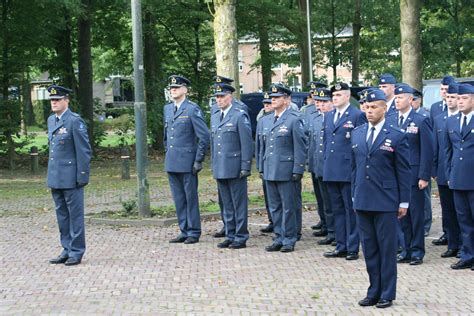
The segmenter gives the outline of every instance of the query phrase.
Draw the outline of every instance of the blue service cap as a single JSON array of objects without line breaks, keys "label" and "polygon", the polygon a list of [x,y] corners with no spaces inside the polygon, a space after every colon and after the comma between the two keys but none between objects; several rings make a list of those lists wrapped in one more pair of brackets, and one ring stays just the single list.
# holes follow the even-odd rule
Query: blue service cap
[{"label": "blue service cap", "polygon": [[455,81],[455,80],[453,76],[447,75],[443,77],[441,83],[443,85],[449,85],[456,82]]},{"label": "blue service cap", "polygon": [[379,85],[384,84],[395,84],[397,83],[396,79],[393,75],[389,73],[384,73],[386,74],[381,74],[379,77]]},{"label": "blue service cap", "polygon": [[447,93],[450,94],[458,94],[458,92],[459,84],[455,83],[453,83],[449,84],[449,85]]},{"label": "blue service cap", "polygon": [[367,88],[366,102],[382,101],[386,101],[386,99],[385,95],[383,91],[379,89],[372,89],[368,90]]},{"label": "blue service cap", "polygon": [[323,88],[318,88],[315,92],[313,98],[316,100],[324,101],[328,101],[331,100],[331,92],[329,89]]},{"label": "blue service cap", "polygon": [[350,90],[350,88],[348,84],[342,82],[338,82],[340,83],[336,83],[332,88],[331,86],[331,91],[332,93],[336,91],[349,90]]},{"label": "blue service cap", "polygon": [[414,88],[413,91],[414,89],[414,94],[413,92],[414,98],[415,100],[423,97],[423,93],[417,89]]},{"label": "blue service cap", "polygon": [[235,90],[235,88],[230,85],[226,84],[216,84],[214,87],[214,96],[220,96],[233,93]]},{"label": "blue service cap", "polygon": [[309,86],[311,90],[316,90],[318,88],[325,88],[328,86],[324,83],[323,83],[315,81],[309,81],[307,84],[308,88]]},{"label": "blue service cap", "polygon": [[58,85],[52,85],[48,87],[47,90],[49,93],[49,99],[61,99],[65,97],[68,97],[72,90]]},{"label": "blue service cap", "polygon": [[233,79],[218,75],[216,75],[215,78],[215,82],[219,84],[219,83],[223,83],[230,84],[235,81]]},{"label": "blue service cap", "polygon": [[280,83],[276,83],[278,84],[272,84],[270,88],[271,94],[270,92],[270,97],[271,97],[290,96],[292,92],[291,89]]},{"label": "blue service cap", "polygon": [[404,94],[414,94],[415,92],[415,91],[412,87],[405,83],[400,83],[402,84],[397,85],[395,89],[395,95]]},{"label": "blue service cap", "polygon": [[270,92],[264,92],[263,97],[263,98],[262,102],[265,103],[271,103],[271,99],[269,93]]},{"label": "blue service cap", "polygon": [[458,87],[458,93],[459,95],[468,94],[474,94],[474,86],[466,83],[462,84],[461,83]]},{"label": "blue service cap", "polygon": [[186,87],[190,85],[191,84],[190,80],[182,76],[178,75],[173,75],[168,78],[169,80],[169,87]]}]

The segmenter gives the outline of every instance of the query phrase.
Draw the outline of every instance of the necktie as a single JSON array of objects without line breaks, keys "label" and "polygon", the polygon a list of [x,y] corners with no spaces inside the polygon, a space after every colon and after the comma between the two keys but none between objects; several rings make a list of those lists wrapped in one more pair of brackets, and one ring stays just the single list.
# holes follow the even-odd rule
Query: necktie
[{"label": "necktie", "polygon": [[447,107],[445,103],[443,102],[442,104],[442,108],[443,112],[446,112],[447,111]]},{"label": "necktie", "polygon": [[369,150],[371,149],[374,139],[374,137],[375,127],[372,127],[371,130],[369,137],[367,141],[367,145]]},{"label": "necktie", "polygon": [[55,120],[56,125],[57,125],[59,121],[59,116],[58,118],[56,115]]},{"label": "necktie", "polygon": [[177,105],[175,105],[174,108],[174,113],[175,115],[178,109]]},{"label": "necktie", "polygon": [[220,122],[222,122],[224,118],[224,113],[225,112],[221,111],[220,118]]},{"label": "necktie", "polygon": [[279,117],[275,115],[274,120],[274,124],[278,119]]},{"label": "necktie", "polygon": [[404,122],[404,119],[403,114],[401,117],[400,115],[399,123],[399,127],[403,127],[402,126]]},{"label": "necktie", "polygon": [[464,116],[461,129],[461,135],[464,136],[468,133],[467,126],[468,126],[467,121],[467,117],[465,114]]},{"label": "necktie", "polygon": [[335,122],[334,122],[336,125],[339,120],[341,116],[341,113],[339,112],[338,111]]}]

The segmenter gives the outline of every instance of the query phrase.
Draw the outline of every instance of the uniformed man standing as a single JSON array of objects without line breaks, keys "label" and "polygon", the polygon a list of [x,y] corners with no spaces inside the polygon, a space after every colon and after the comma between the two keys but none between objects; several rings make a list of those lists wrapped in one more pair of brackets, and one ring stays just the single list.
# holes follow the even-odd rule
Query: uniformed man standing
[{"label": "uniformed man standing", "polygon": [[352,195],[357,216],[357,223],[370,283],[366,297],[358,303],[362,306],[371,306],[376,305],[377,308],[389,308],[396,297],[397,269],[397,215],[399,219],[406,214],[410,197],[410,182],[409,149],[406,135],[397,128],[391,128],[384,118],[386,109],[385,96],[381,90],[375,88],[367,94],[366,113],[369,123],[358,127],[352,132],[352,158],[353,162],[352,179]]},{"label": "uniformed man standing", "polygon": [[298,113],[289,109],[291,90],[282,84],[272,84],[271,89],[272,106],[275,114],[266,116],[262,120],[270,120],[271,125],[265,146],[263,158],[263,177],[266,183],[275,236],[273,243],[264,249],[270,251],[293,252],[297,239],[297,214],[298,203],[295,197],[302,192],[295,192],[297,187],[296,182],[301,181],[304,171],[306,159],[306,140],[304,132],[303,121]]},{"label": "uniformed man standing", "polygon": [[407,216],[401,220],[401,226],[405,241],[404,249],[400,254],[397,260],[402,263],[410,263],[410,265],[418,265],[422,264],[425,253],[424,232],[424,215],[425,191],[431,178],[432,165],[434,153],[432,127],[431,122],[429,118],[417,113],[410,107],[413,100],[414,89],[406,84],[399,84],[395,91],[397,112],[386,117],[387,121],[391,127],[402,129],[407,135],[410,151],[411,181],[411,193],[410,204]]},{"label": "uniformed man standing", "polygon": [[386,101],[387,107],[386,111],[387,115],[391,114],[395,112],[396,112],[395,101],[395,94],[394,96],[396,81],[395,77],[391,74],[387,73],[388,74],[384,74],[380,75],[379,80],[379,89],[383,91],[386,97]]},{"label": "uniformed man standing", "polygon": [[456,257],[461,247],[461,234],[455,206],[453,192],[448,185],[448,180],[446,176],[446,141],[445,137],[446,129],[446,122],[449,117],[454,116],[458,114],[457,104],[458,88],[458,84],[450,84],[445,98],[447,105],[447,112],[443,112],[434,118],[434,139],[435,153],[433,167],[433,176],[437,182],[441,207],[442,213],[442,225],[445,231],[448,245],[447,250],[440,256],[444,258]]},{"label": "uniformed man standing", "polygon": [[334,217],[335,227],[336,248],[333,251],[325,252],[324,257],[333,258],[343,257],[347,260],[358,260],[359,238],[356,226],[356,220],[351,198],[351,135],[354,128],[367,122],[365,114],[356,108],[350,105],[350,89],[348,85],[344,83],[338,83],[331,89],[332,93],[332,98],[335,109],[329,113],[325,118],[324,129],[324,155],[323,178],[327,185],[330,198],[330,202]]},{"label": "uniformed man standing", "polygon": [[446,140],[446,173],[448,180],[449,188],[453,190],[456,210],[460,226],[462,239],[461,257],[459,261],[451,266],[452,269],[466,269],[470,268],[474,271],[474,167],[474,122],[473,118],[474,106],[474,86],[467,84],[460,84],[458,88],[458,99],[457,104],[460,113],[447,119],[445,136]]},{"label": "uniformed man standing", "polygon": [[211,146],[212,168],[213,175],[217,182],[223,206],[226,239],[218,244],[218,248],[227,248],[236,249],[245,248],[249,237],[247,221],[248,213],[247,179],[251,171],[251,162],[253,154],[252,133],[248,115],[241,109],[235,108],[232,104],[232,94],[235,90],[232,86],[225,84],[215,85],[214,92],[220,111],[213,114],[211,118]]},{"label": "uniformed man standing", "polygon": [[[273,223],[269,206],[267,188],[266,190],[265,180],[263,180],[263,155],[265,151],[265,143],[270,127],[268,124],[269,120],[265,121],[261,119],[266,116],[273,113],[273,109],[271,105],[271,99],[268,92],[264,92],[264,98],[262,102],[264,106],[257,116],[257,124],[255,142],[255,151],[256,167],[259,172],[260,177],[262,181],[262,186],[264,194],[265,206],[269,223],[268,225],[259,230],[263,233],[273,233]],[[266,121],[268,126],[262,125]]]},{"label": "uniformed man standing", "polygon": [[170,240],[171,243],[179,243],[192,244],[198,242],[201,234],[201,228],[197,187],[198,189],[198,173],[202,168],[202,163],[210,141],[209,131],[204,120],[200,107],[186,98],[190,81],[185,77],[174,75],[169,77],[170,94],[174,101],[164,106],[164,141],[166,153],[165,158],[165,170],[168,174],[170,186],[174,201],[181,233],[177,237]]},{"label": "uniformed man standing", "polygon": [[47,181],[55,203],[56,213],[60,234],[60,240],[63,249],[59,256],[48,261],[52,264],[59,264],[63,263],[68,266],[80,264],[86,248],[84,220],[84,187],[89,181],[91,150],[86,125],[79,115],[68,109],[71,90],[57,85],[51,85],[48,89],[53,114],[47,120],[48,130],[49,155]]}]

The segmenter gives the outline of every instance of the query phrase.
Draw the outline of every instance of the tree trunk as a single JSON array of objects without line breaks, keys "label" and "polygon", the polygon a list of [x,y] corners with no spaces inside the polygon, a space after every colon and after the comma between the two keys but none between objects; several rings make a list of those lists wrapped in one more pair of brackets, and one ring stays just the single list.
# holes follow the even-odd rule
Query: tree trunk
[{"label": "tree trunk", "polygon": [[420,16],[421,4],[420,0],[400,0],[400,23],[401,41],[402,63],[402,77],[403,81],[418,89],[422,89],[422,62],[421,47],[420,24]]},{"label": "tree trunk", "polygon": [[266,25],[265,20],[261,15],[257,20],[258,33],[259,37],[259,47],[261,60],[262,80],[262,91],[268,89],[271,84],[272,78],[272,65],[270,47],[268,30]]},{"label": "tree trunk", "polygon": [[237,28],[235,15],[236,7],[236,0],[213,0],[215,12],[213,25],[214,27],[214,37],[216,60],[216,66],[217,74],[234,79],[234,86],[236,90],[235,94],[238,98],[240,94],[239,72],[238,65],[238,45]]},{"label": "tree trunk", "polygon": [[145,10],[144,19],[144,46],[145,90],[145,94],[147,106],[147,113],[148,126],[151,136],[152,144],[152,148],[156,150],[163,148],[163,132],[162,113],[165,100],[164,93],[164,87],[166,80],[162,65],[162,54],[155,28],[156,24],[156,18],[154,14],[148,10]]},{"label": "tree trunk", "polygon": [[92,0],[82,0],[83,11],[78,20],[78,57],[79,79],[79,89],[78,98],[82,114],[88,125],[89,138],[93,151],[95,151],[94,136],[93,105],[93,78],[92,67],[91,44],[91,5]]},{"label": "tree trunk", "polygon": [[355,0],[354,16],[353,23],[353,36],[352,59],[352,86],[359,86],[360,59],[360,32],[362,27],[361,20],[361,0]]},{"label": "tree trunk", "polygon": [[338,63],[337,58],[336,44],[336,40],[335,19],[336,19],[335,14],[335,7],[334,0],[331,0],[331,65],[333,72],[333,83],[337,83],[337,67]]},{"label": "tree trunk", "polygon": [[299,53],[300,57],[301,67],[301,85],[303,89],[306,87],[306,83],[310,81],[310,72],[312,72],[312,69],[310,69],[310,62],[309,47],[310,43],[308,41],[308,32],[306,18],[308,9],[306,4],[306,0],[298,0],[298,6],[301,16],[305,18],[301,19],[298,27],[300,30],[301,37],[298,42]]},{"label": "tree trunk", "polygon": [[36,124],[31,97],[31,93],[30,80],[29,71],[24,74],[22,86],[21,92],[22,90],[23,106],[23,120],[25,125],[25,129],[26,131],[26,126],[31,126]]},{"label": "tree trunk", "polygon": [[75,96],[77,96],[78,92],[77,80],[75,75],[73,63],[73,57],[71,36],[72,30],[71,31],[72,20],[70,14],[66,8],[64,8],[64,28],[58,31],[56,36],[57,40],[56,48],[58,64],[59,66],[60,76],[63,85],[73,90]]}]

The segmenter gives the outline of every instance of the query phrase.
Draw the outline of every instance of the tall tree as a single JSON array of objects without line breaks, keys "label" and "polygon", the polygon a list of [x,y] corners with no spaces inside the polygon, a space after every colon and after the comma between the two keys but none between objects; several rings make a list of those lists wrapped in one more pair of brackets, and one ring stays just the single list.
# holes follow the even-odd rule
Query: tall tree
[{"label": "tall tree", "polygon": [[405,82],[418,89],[422,89],[422,80],[423,76],[421,48],[420,27],[420,20],[421,0],[400,0],[400,29],[401,35],[402,69],[402,80]]},{"label": "tall tree", "polygon": [[352,46],[352,86],[359,86],[360,61],[360,32],[362,27],[361,16],[361,0],[354,0],[354,14],[352,26],[353,31]]}]

